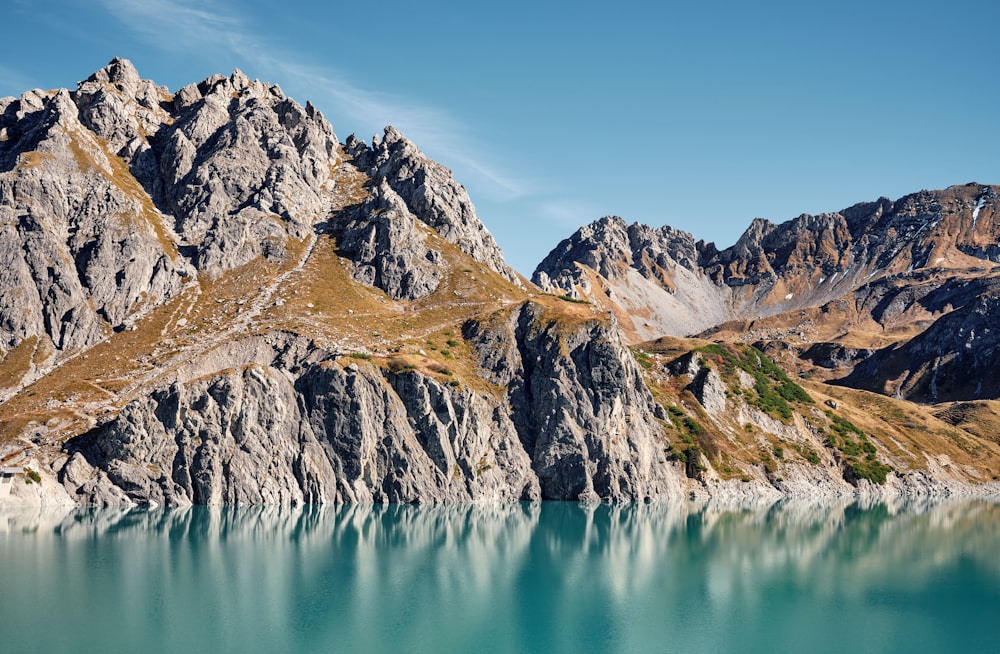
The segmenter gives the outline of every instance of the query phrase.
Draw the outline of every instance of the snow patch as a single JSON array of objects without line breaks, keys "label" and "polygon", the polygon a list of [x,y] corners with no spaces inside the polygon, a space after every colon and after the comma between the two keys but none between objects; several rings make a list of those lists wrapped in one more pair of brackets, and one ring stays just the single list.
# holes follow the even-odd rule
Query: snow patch
[{"label": "snow patch", "polygon": [[787,300],[788,300],[792,299],[793,295],[792,293],[787,293],[784,299]]},{"label": "snow patch", "polygon": [[974,228],[979,215],[982,209],[985,205],[986,199],[986,194],[983,194],[979,199],[977,205],[974,209],[972,215],[972,227]]},{"label": "snow patch", "polygon": [[971,350],[976,337],[975,334],[975,329],[970,330],[970,335],[968,339],[965,344],[965,348]]}]

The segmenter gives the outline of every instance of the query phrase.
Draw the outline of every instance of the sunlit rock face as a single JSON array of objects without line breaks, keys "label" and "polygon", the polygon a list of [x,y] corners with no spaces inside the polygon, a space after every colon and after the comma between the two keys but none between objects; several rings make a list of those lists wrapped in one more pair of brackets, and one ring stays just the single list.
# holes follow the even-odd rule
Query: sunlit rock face
[{"label": "sunlit rock face", "polygon": [[[614,313],[632,343],[664,336],[704,335],[790,348],[803,365],[836,369],[849,385],[926,402],[1000,398],[993,377],[985,372],[998,363],[990,324],[976,316],[987,316],[1000,287],[1000,187],[972,183],[936,191],[923,191],[892,201],[886,198],[858,204],[836,213],[802,216],[780,224],[756,218],[733,246],[722,250],[669,227],[655,229],[608,216],[586,226],[558,245],[537,267],[532,280],[546,290],[587,300]],[[832,359],[826,353],[849,350],[850,354]],[[871,360],[851,374],[857,364],[871,356]],[[972,373],[964,380],[958,370]]]}]

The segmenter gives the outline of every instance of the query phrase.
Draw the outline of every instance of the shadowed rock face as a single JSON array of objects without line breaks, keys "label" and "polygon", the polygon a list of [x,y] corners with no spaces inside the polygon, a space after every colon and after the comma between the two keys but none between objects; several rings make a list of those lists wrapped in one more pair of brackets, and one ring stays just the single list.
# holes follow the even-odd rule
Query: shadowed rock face
[{"label": "shadowed rock face", "polygon": [[977,296],[964,306],[944,315],[919,335],[901,345],[879,350],[856,367],[851,374],[836,383],[922,402],[932,403],[1000,397],[1000,377],[997,373],[1000,362],[1000,332],[996,318],[1000,315],[1000,294]]},{"label": "shadowed rock face", "polygon": [[474,321],[465,325],[464,333],[477,350],[481,366],[490,381],[507,388],[507,396],[522,445],[529,454],[545,499],[645,498],[682,494],[675,471],[666,460],[667,440],[656,420],[663,411],[654,403],[629,352],[614,329],[596,321],[562,334],[560,325],[547,322],[536,305],[528,304],[492,329]]}]

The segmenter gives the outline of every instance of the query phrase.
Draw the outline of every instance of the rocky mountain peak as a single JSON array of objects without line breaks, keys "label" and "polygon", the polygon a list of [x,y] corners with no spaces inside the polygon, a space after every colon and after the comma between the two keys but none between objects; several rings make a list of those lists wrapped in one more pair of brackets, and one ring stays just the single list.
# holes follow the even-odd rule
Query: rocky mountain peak
[{"label": "rocky mountain peak", "polygon": [[614,312],[631,340],[647,340],[666,333],[692,333],[729,317],[715,287],[700,278],[699,262],[710,248],[698,244],[691,234],[667,226],[655,229],[638,223],[629,225],[619,216],[606,216],[585,226],[557,245],[535,270],[532,281],[544,290],[578,299],[587,299]]},{"label": "rocky mountain peak", "polygon": [[668,226],[653,228],[637,223],[629,224],[620,216],[605,216],[581,228],[569,238],[559,243],[537,267],[534,282],[544,287],[559,288],[576,298],[577,294],[572,284],[554,284],[553,280],[565,275],[572,276],[578,262],[606,277],[624,275],[630,266],[645,276],[654,276],[666,281],[671,275],[669,271],[678,266],[688,270],[695,270],[706,246],[703,242],[700,247],[691,234]]},{"label": "rocky mountain peak", "polygon": [[142,81],[135,67],[129,60],[116,57],[105,66],[94,73],[80,84],[95,82],[105,84],[113,84],[121,93],[133,97]]},{"label": "rocky mountain peak", "polygon": [[[332,127],[310,102],[303,107],[285,96],[279,87],[252,80],[240,70],[187,85],[175,93],[142,78],[129,60],[116,58],[78,84],[76,90],[34,91],[0,101],[0,219],[11,264],[0,277],[0,348],[13,348],[36,337],[52,344],[47,358],[39,355],[39,371],[75,349],[89,347],[110,332],[130,329],[141,317],[202,276],[212,279],[259,259],[280,266],[291,253],[307,251],[330,229],[341,237],[342,254],[354,258],[354,279],[382,289],[393,299],[415,299],[435,292],[444,273],[441,247],[427,241],[434,232],[519,286],[522,279],[504,263],[502,253],[476,214],[466,192],[446,168],[430,160],[391,125],[370,147],[351,137],[345,148],[355,161],[346,163]],[[358,175],[369,178],[365,189],[356,188]]]},{"label": "rocky mountain peak", "polygon": [[[904,300],[921,304],[934,279],[992,275],[1000,258],[1000,223],[997,211],[997,187],[972,183],[935,191],[921,191],[893,201],[886,198],[860,203],[838,212],[801,215],[780,225],[762,218],[754,219],[734,245],[722,251],[680,232],[604,218],[586,226],[552,250],[535,271],[534,281],[545,289],[590,301],[616,314],[630,338],[640,340],[661,334],[688,335],[736,321],[770,319],[791,322],[816,320],[809,310],[821,306],[830,315],[843,316],[844,306],[857,306],[855,315],[870,316],[884,328],[900,320],[925,320],[968,303],[971,297],[964,290],[953,297],[952,304],[926,303],[932,312],[905,308]],[[876,346],[851,346],[855,352],[875,352]],[[732,329],[742,329],[745,322],[733,322]]]},{"label": "rocky mountain peak", "polygon": [[505,263],[502,252],[479,218],[465,188],[454,180],[449,169],[429,159],[395,127],[387,126],[382,137],[374,137],[371,146],[353,136],[347,139],[344,149],[357,167],[369,175],[374,185],[384,181],[403,199],[414,216],[478,261],[486,265],[511,282],[520,285],[520,276]]}]

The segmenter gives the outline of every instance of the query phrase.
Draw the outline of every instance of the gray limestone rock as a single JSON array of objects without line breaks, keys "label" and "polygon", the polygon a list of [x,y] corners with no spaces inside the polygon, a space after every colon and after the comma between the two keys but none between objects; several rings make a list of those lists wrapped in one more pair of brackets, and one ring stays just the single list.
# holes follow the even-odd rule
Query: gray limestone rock
[{"label": "gray limestone rock", "polygon": [[[669,366],[670,373],[675,376],[686,376],[690,380],[687,387],[706,411],[712,415],[724,414],[727,407],[727,386],[717,371],[706,363],[703,356],[697,352],[692,352],[680,357]],[[738,368],[740,387],[753,388],[754,384],[753,378]]]},{"label": "gray limestone rock", "polygon": [[472,320],[463,331],[477,351],[484,374],[494,382],[506,385],[514,423],[541,485],[543,499],[594,499],[631,500],[682,495],[679,470],[666,459],[668,444],[657,419],[659,413],[631,355],[612,326],[593,321],[567,331],[557,323],[546,320],[540,306],[528,302],[508,320],[492,326]]},{"label": "gray limestone rock", "polygon": [[161,389],[129,405],[114,421],[68,443],[69,458],[59,477],[76,501],[87,504],[150,503],[171,505],[202,504],[291,504],[325,502],[425,502],[539,499],[539,485],[504,407],[491,398],[440,384],[413,372],[387,374],[368,364],[346,367],[322,362],[301,367],[296,377],[283,368],[254,364]]},{"label": "gray limestone rock", "polygon": [[121,329],[132,316],[139,315],[178,292],[192,270],[168,238],[169,228],[144,191],[127,174],[127,166],[104,148],[101,139],[83,127],[68,91],[58,91],[50,95],[28,94],[8,105],[5,119],[12,119],[9,139],[0,143],[0,223],[0,311],[0,346],[7,350],[32,337],[47,340],[60,352],[90,346],[104,336],[105,330]]},{"label": "gray limestone rock", "polygon": [[342,215],[330,228],[337,238],[340,251],[354,261],[353,277],[361,282],[382,289],[393,299],[416,299],[432,293],[439,286],[441,253],[427,245],[427,229],[419,224],[400,197],[383,181],[371,190],[371,196],[358,207]]},{"label": "gray limestone rock", "polygon": [[195,249],[195,263],[201,270],[218,271],[242,265],[255,257],[284,250],[281,246],[288,238],[301,240],[314,231],[314,225],[325,219],[330,207],[323,188],[340,159],[335,134],[323,115],[308,103],[305,108],[285,97],[277,87],[251,81],[237,70],[231,77],[214,76],[194,87],[186,87],[173,99],[174,122],[163,128],[150,143],[156,165],[142,163],[137,175],[164,210],[175,217],[177,233]]},{"label": "gray limestone rock", "polygon": [[212,276],[261,256],[272,259],[284,257],[287,239],[304,240],[330,212],[326,185],[340,155],[333,129],[313,106],[300,107],[277,88],[252,81],[238,71],[229,77],[215,76],[172,97],[167,90],[141,78],[128,60],[116,59],[77,86],[76,91],[28,92],[18,99],[6,98],[0,106],[0,262],[0,349],[7,351],[32,338],[51,343],[55,361],[66,351],[87,347],[176,294],[199,268]]},{"label": "gray limestone rock", "polygon": [[[117,58],[70,91],[34,91],[0,101],[0,349],[4,359],[17,347],[28,366],[9,394],[144,316],[190,287],[192,328],[180,342],[181,312],[142,336],[164,335],[164,347],[108,386],[98,400],[53,397],[32,433],[26,449],[5,441],[2,456],[45,452],[44,493],[96,505],[260,504],[677,499],[692,493],[768,494],[813,488],[876,495],[880,490],[845,482],[827,449],[819,465],[786,461],[780,479],[765,467],[748,469],[746,482],[714,478],[710,458],[673,462],[664,417],[606,305],[554,311],[543,302],[508,305],[494,294],[492,311],[464,323],[462,353],[472,348],[480,374],[463,365],[447,385],[429,372],[389,370],[378,354],[370,362],[341,357],[354,338],[348,321],[309,341],[308,327],[288,334],[255,318],[293,296],[305,263],[287,267],[260,295],[233,304],[246,312],[234,326],[196,320],[200,276],[214,277],[238,266],[287,258],[292,242],[334,237],[339,254],[351,258],[353,279],[386,291],[378,303],[427,297],[440,287],[457,252],[444,239],[515,284],[521,283],[476,215],[464,189],[391,126],[369,146],[351,137],[343,150],[363,176],[343,162],[333,130],[320,113],[241,73],[214,76],[171,93],[141,78],[129,62]],[[763,307],[772,312],[852,291],[858,310],[887,325],[915,314],[949,314],[897,351],[932,364],[905,378],[887,350],[868,356],[873,378],[912,379],[904,393],[960,388],[959,372],[971,370],[978,387],[961,392],[994,396],[996,296],[991,275],[936,285],[937,265],[951,255],[995,257],[995,189],[975,185],[941,194],[924,193],[777,225],[757,220],[735,247],[722,251],[671,228],[654,229],[608,217],[582,230],[548,259],[535,278],[547,289],[572,295],[605,294],[626,315],[648,317],[629,337],[668,326],[683,332]],[[822,449],[819,437],[802,419],[780,422],[727,394],[724,381],[694,357],[680,364],[691,377],[689,389],[722,434],[750,425],[763,434]],[[889,478],[895,492],[924,492],[960,478],[930,461],[927,473]],[[942,220],[957,240],[944,250],[927,233]],[[63,443],[61,428],[87,432]],[[737,372],[742,389],[753,388],[754,378]],[[868,278],[884,264],[896,275]],[[826,274],[839,276],[836,285],[822,286]]]},{"label": "gray limestone rock", "polygon": [[[637,223],[629,225],[619,216],[607,216],[585,226],[556,246],[534,271],[532,281],[545,291],[618,307],[626,327],[634,340],[648,340],[665,334],[692,334],[729,318],[730,314],[725,291],[705,276],[700,267],[704,243],[696,243],[691,234],[666,226],[656,229]],[[593,274],[599,276],[600,288],[591,283]]]}]

